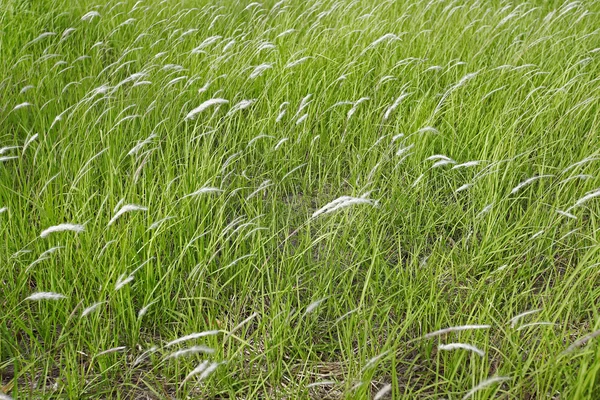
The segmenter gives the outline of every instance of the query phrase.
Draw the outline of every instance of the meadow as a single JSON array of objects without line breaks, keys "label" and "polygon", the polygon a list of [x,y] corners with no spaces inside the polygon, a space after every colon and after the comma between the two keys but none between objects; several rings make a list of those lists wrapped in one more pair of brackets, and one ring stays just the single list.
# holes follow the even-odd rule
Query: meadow
[{"label": "meadow", "polygon": [[599,399],[600,392],[600,1],[412,0],[266,0],[261,2],[190,0],[3,0],[0,4],[0,399]]}]

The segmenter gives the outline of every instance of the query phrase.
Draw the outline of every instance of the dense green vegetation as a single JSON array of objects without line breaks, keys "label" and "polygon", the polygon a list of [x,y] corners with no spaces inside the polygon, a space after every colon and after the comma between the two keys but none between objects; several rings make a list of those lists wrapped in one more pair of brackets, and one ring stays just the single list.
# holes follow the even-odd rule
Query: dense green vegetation
[{"label": "dense green vegetation", "polygon": [[409,1],[178,1],[3,0],[0,7],[0,399],[103,398],[201,399],[446,398],[596,399],[600,397],[600,285],[600,1]]}]

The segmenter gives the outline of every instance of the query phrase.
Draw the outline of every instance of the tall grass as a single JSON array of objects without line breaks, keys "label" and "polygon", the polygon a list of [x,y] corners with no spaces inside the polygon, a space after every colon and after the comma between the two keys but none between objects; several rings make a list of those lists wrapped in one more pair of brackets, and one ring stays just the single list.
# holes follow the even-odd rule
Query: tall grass
[{"label": "tall grass", "polygon": [[295,0],[251,2],[191,0],[135,1],[5,0],[0,7],[0,394],[19,399],[182,398],[599,398],[600,351],[598,344],[600,284],[600,1],[437,1]]}]

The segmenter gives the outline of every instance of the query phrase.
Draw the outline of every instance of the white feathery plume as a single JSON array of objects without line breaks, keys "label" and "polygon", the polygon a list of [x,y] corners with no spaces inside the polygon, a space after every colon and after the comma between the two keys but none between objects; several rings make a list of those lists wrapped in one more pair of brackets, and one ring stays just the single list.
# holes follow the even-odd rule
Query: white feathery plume
[{"label": "white feathery plume", "polygon": [[261,139],[266,138],[276,138],[273,136],[264,134],[260,134],[253,138],[248,142],[247,147],[251,146],[252,144]]},{"label": "white feathery plume", "polygon": [[217,330],[212,330],[210,331],[205,331],[203,332],[190,334],[179,338],[167,343],[164,347],[169,347],[182,342],[199,338],[218,334],[220,332]]},{"label": "white feathery plume", "polygon": [[334,108],[345,105],[353,105],[356,103],[353,101],[340,101],[329,107],[329,109],[327,111]]},{"label": "white feathery plume", "polygon": [[516,330],[519,331],[523,330],[530,327],[537,326],[552,326],[556,325],[556,324],[549,322],[532,322],[534,323],[530,323],[524,324],[518,327]]},{"label": "white feathery plume", "polygon": [[467,350],[473,352],[477,354],[481,357],[485,357],[485,352],[475,346],[469,344],[457,343],[449,343],[447,344],[442,344],[438,346],[438,349],[442,350],[449,351],[457,349],[462,349]]},{"label": "white feathery plume", "polygon": [[202,87],[198,89],[198,93],[200,94],[208,90],[208,89],[212,83],[211,79],[210,81],[209,79]]},{"label": "white feathery plume", "polygon": [[535,176],[524,181],[520,183],[511,190],[510,194],[513,194],[517,192],[521,189],[542,178],[551,177],[555,176],[553,175],[538,175],[540,176]]},{"label": "white feathery plume", "polygon": [[396,156],[401,156],[408,152],[410,150],[414,147],[414,143],[409,145],[408,146],[399,148],[397,152],[396,151]]},{"label": "white feathery plume", "polygon": [[313,213],[311,217],[313,219],[321,215],[333,212],[338,210],[352,205],[361,204],[366,204],[374,206],[379,205],[376,201],[368,199],[362,198],[358,198],[347,196],[342,196],[327,204]]},{"label": "white feathery plume", "polygon": [[10,396],[6,394],[2,393],[0,393],[0,400],[12,400],[14,399]]},{"label": "white feathery plume", "polygon": [[97,356],[95,357],[108,354],[116,352],[120,352],[126,350],[126,346],[118,346],[120,347],[116,347],[105,350],[95,355]]},{"label": "white feathery plume", "polygon": [[66,38],[68,36],[73,32],[76,31],[76,28],[71,28],[73,27],[69,28],[68,28],[62,33],[61,38],[62,39]]},{"label": "white feathery plume", "polygon": [[235,39],[232,39],[223,47],[222,52],[224,53],[228,50],[234,45],[235,45],[236,41]]},{"label": "white feathery plume", "polygon": [[8,146],[0,148],[0,156],[8,151],[12,150],[17,149],[20,147],[18,146]]},{"label": "white feathery plume", "polygon": [[154,133],[150,134],[147,138],[143,140],[138,142],[127,154],[128,156],[133,155],[134,155],[145,145],[149,143],[155,138],[158,136]]},{"label": "white feathery plume", "polygon": [[[137,81],[131,86],[134,87],[145,85],[151,85],[152,83],[151,81],[145,80],[143,81]],[[129,117],[127,118],[131,118],[133,117]]]},{"label": "white feathery plume", "polygon": [[0,162],[2,162],[16,159],[19,157],[17,156],[2,156],[4,157],[0,157]]},{"label": "white feathery plume", "polygon": [[194,346],[192,347],[176,351],[166,356],[164,360],[174,359],[200,353],[207,354],[214,354],[215,350],[209,347],[205,346]]},{"label": "white feathery plume", "polygon": [[492,385],[492,384],[496,383],[503,382],[510,379],[509,377],[492,377],[481,382],[473,388],[464,396],[463,396],[462,400],[465,400],[469,398],[478,391]]},{"label": "white feathery plume", "polygon": [[185,69],[180,65],[176,64],[175,64],[167,64],[162,67],[162,70],[167,71],[180,71]]},{"label": "white feathery plume", "polygon": [[586,335],[572,343],[564,352],[565,353],[571,352],[580,347],[581,347],[591,340],[599,336],[600,336],[600,330],[598,330]]},{"label": "white feathery plume", "polygon": [[34,39],[26,44],[25,46],[27,46],[35,43],[47,37],[54,36],[57,34],[54,32],[44,32]]},{"label": "white feathery plume", "polygon": [[305,121],[308,117],[308,113],[307,113],[303,115],[296,121],[296,125],[298,125]]},{"label": "white feathery plume", "polygon": [[443,160],[447,161],[451,161],[451,158],[448,157],[444,155],[442,155],[436,154],[438,155],[433,155],[427,158],[426,161]]},{"label": "white feathery plume", "polygon": [[460,192],[468,189],[474,185],[472,184],[464,184],[455,190],[455,193],[459,193]]},{"label": "white feathery plume", "polygon": [[154,346],[149,349],[136,358],[133,363],[133,366],[135,366],[142,362],[148,355],[154,352],[158,349],[156,346]]},{"label": "white feathery plume", "polygon": [[346,118],[348,121],[357,110],[358,105],[359,105],[363,102],[364,102],[371,99],[368,97],[363,97],[353,103],[355,104],[353,106],[347,113],[347,118]]},{"label": "white feathery plume", "polygon": [[249,107],[256,102],[256,99],[249,99],[247,100],[242,100],[233,106],[226,115],[229,116],[233,114],[238,111],[243,110]]},{"label": "white feathery plume", "polygon": [[[113,88],[113,92],[114,92],[119,88],[127,83],[139,81],[140,79],[145,78],[149,75],[148,74],[144,72],[138,72],[132,74],[118,83]],[[132,106],[126,108],[130,108],[134,106],[133,104]],[[125,110],[121,111],[124,112]]]},{"label": "white feathery plume", "polygon": [[103,302],[98,302],[84,309],[81,315],[81,319],[82,318],[90,314],[99,308],[102,304],[106,303],[105,301]]},{"label": "white feathery plume", "polygon": [[115,291],[118,291],[133,280],[135,276],[135,273],[147,264],[152,261],[155,257],[151,257],[142,263],[134,270],[128,275],[124,274],[120,275],[115,285]]},{"label": "white feathery plume", "polygon": [[431,168],[432,169],[447,165],[457,163],[453,160],[441,160],[434,163]]},{"label": "white feathery plume", "polygon": [[37,292],[24,299],[27,300],[33,301],[46,300],[60,300],[66,298],[66,296],[62,294],[51,292]]},{"label": "white feathery plume", "polygon": [[282,120],[285,115],[287,110],[287,106],[289,105],[289,102],[283,102],[280,106],[278,116],[276,120],[276,123],[278,123]]},{"label": "white feathery plume", "polygon": [[152,305],[159,301],[157,300],[155,300],[149,303],[141,309],[140,310],[138,313],[138,318],[140,318],[144,316]]},{"label": "white feathery plume", "polygon": [[567,237],[580,230],[582,228],[576,228],[568,232],[556,241],[556,242],[560,242],[561,241]]},{"label": "white feathery plume", "polygon": [[213,362],[203,371],[199,378],[201,381],[208,377],[211,373],[215,371],[216,369],[220,364],[221,363]]},{"label": "white feathery plume", "polygon": [[22,155],[28,147],[32,142],[38,138],[39,134],[36,133],[27,139],[22,149]]},{"label": "white feathery plume", "polygon": [[307,385],[306,384],[306,388],[310,388],[320,386],[327,386],[334,385],[337,383],[334,381],[317,381],[319,382],[314,382]]},{"label": "white feathery plume", "polygon": [[425,177],[425,174],[421,174],[420,176],[415,179],[415,181],[411,184],[411,188],[412,186],[413,188],[417,186],[421,180]]},{"label": "white feathery plume", "polygon": [[292,33],[296,31],[297,30],[292,28],[284,31],[277,35],[276,38],[278,38],[283,37]]},{"label": "white feathery plume", "polygon": [[376,362],[385,356],[389,353],[389,351],[385,351],[378,355],[373,357],[369,360],[368,361],[362,369],[361,372],[366,370],[372,366],[375,365]]},{"label": "white feathery plume", "polygon": [[40,237],[45,238],[51,234],[51,233],[67,231],[72,231],[78,233],[83,232],[85,229],[83,225],[74,224],[68,223],[64,223],[54,226],[50,227],[41,232]]},{"label": "white feathery plume", "polygon": [[186,195],[181,198],[182,199],[189,197],[193,197],[202,195],[203,194],[216,193],[220,193],[224,191],[220,189],[215,187],[203,187],[191,193]]},{"label": "white feathery plume", "polygon": [[265,41],[261,43],[257,48],[258,51],[274,49],[276,48],[276,46],[269,42]]},{"label": "white feathery plume", "polygon": [[404,93],[398,97],[391,106],[388,107],[384,115],[384,116],[383,120],[386,121],[403,100],[404,99],[410,95],[410,93]]},{"label": "white feathery plume", "polygon": [[117,203],[114,208],[113,211],[113,212],[117,212],[118,209],[122,206],[125,201],[125,198],[121,198]]},{"label": "white feathery plume", "polygon": [[27,107],[32,106],[32,104],[28,102],[24,102],[17,105],[13,108],[13,112],[14,111]]},{"label": "white feathery plume", "polygon": [[336,324],[344,319],[350,315],[358,311],[359,310],[358,306],[357,308],[351,310],[342,315],[343,316],[338,317],[335,321]]},{"label": "white feathery plume", "polygon": [[164,222],[171,219],[176,218],[173,216],[167,216],[151,224],[148,230],[152,230],[157,228],[158,227]]},{"label": "white feathery plume", "polygon": [[272,68],[274,67],[270,64],[265,63],[260,65],[256,66],[253,71],[250,75],[249,77],[250,79],[254,79],[260,76],[267,70]]},{"label": "white feathery plume", "polygon": [[564,173],[574,168],[589,162],[594,161],[599,159],[598,157],[594,156],[589,156],[581,160],[570,165],[563,170],[562,173]]},{"label": "white feathery plume", "polygon": [[286,69],[295,67],[296,66],[314,57],[306,56],[299,59],[289,62],[285,67]]},{"label": "white feathery plume", "polygon": [[25,270],[26,273],[32,268],[39,263],[40,263],[50,258],[49,256],[45,256],[42,254],[35,260],[30,264],[29,264]]},{"label": "white feathery plume", "polygon": [[256,190],[249,194],[246,198],[246,200],[248,200],[252,198],[262,191],[268,187],[272,186],[271,180],[267,179],[268,180],[263,181]]},{"label": "white feathery plume", "polygon": [[259,313],[255,312],[250,315],[250,316],[246,318],[238,324],[230,331],[228,333],[226,336],[226,338],[230,336],[235,332],[238,330],[248,322],[258,316],[258,314]]},{"label": "white feathery plume", "polygon": [[100,13],[96,11],[90,11],[82,16],[81,19],[83,21],[90,21],[94,18],[96,17],[100,17]]},{"label": "white feathery plume", "polygon": [[93,43],[95,44],[91,46],[90,49],[93,49],[97,47],[101,47],[101,46],[105,45],[105,42],[101,41],[95,43]]},{"label": "white feathery plume", "polygon": [[191,51],[192,54],[197,54],[201,53],[204,48],[209,46],[215,43],[222,38],[222,36],[216,35],[217,36],[212,36],[207,38],[198,46]]},{"label": "white feathery plume", "polygon": [[439,131],[435,128],[430,126],[426,126],[415,132],[418,133],[430,133],[439,134]]},{"label": "white feathery plume", "polygon": [[201,381],[208,377],[211,373],[215,371],[217,367],[221,364],[216,362],[210,363],[207,361],[205,361],[202,363],[191,372],[186,377],[182,383],[182,385],[188,380],[195,375],[201,373],[199,379]]},{"label": "white feathery plume", "polygon": [[398,36],[392,33],[389,33],[382,36],[370,44],[365,48],[361,54],[363,54],[370,49],[371,49],[382,43],[382,42],[389,41],[402,40]]},{"label": "white feathery plume", "polygon": [[124,287],[127,284],[134,280],[134,274],[127,276],[123,273],[118,279],[115,285],[115,286],[114,290],[117,291]]},{"label": "white feathery plume", "polygon": [[222,171],[224,172],[226,168],[234,162],[241,154],[241,152],[238,152],[234,153],[226,159],[222,166]]},{"label": "white feathery plume", "polygon": [[305,311],[303,315],[305,316],[306,315],[313,312],[316,308],[317,309],[320,304],[324,302],[327,298],[323,298],[313,302],[307,306]]},{"label": "white feathery plume", "polygon": [[288,138],[283,138],[274,146],[274,150],[276,150],[287,141],[290,139]]},{"label": "white feathery plume", "polygon": [[484,216],[486,214],[492,209],[493,205],[493,203],[491,203],[487,205],[477,214],[476,218],[480,218]]},{"label": "white feathery plume", "polygon": [[568,212],[556,209],[558,210],[555,211],[559,214],[568,218],[575,219],[577,219],[578,218],[574,215]]},{"label": "white feathery plume", "polygon": [[228,103],[229,101],[225,99],[219,98],[214,98],[208,100],[204,102],[199,106],[195,108],[188,113],[185,118],[187,120],[191,120],[195,119],[198,114],[213,106],[220,106],[220,105]]},{"label": "white feathery plume", "polygon": [[112,239],[114,240],[107,241],[100,251],[99,253],[99,257],[101,257],[104,253],[110,244],[117,242],[117,239]]},{"label": "white feathery plume", "polygon": [[281,182],[287,178],[289,176],[299,169],[305,166],[308,163],[305,163],[301,164],[296,167],[295,167],[283,176],[280,182]]},{"label": "white feathery plume", "polygon": [[392,387],[392,385],[390,384],[386,384],[377,392],[373,398],[373,400],[378,400],[383,399],[383,397],[391,391]]},{"label": "white feathery plume", "polygon": [[397,79],[395,76],[391,75],[387,75],[380,78],[380,80],[378,82],[378,86],[389,81],[396,81]]},{"label": "white feathery plume", "polygon": [[499,267],[490,274],[492,274],[505,270],[507,267],[508,269],[508,264],[505,264]]},{"label": "white feathery plume", "polygon": [[149,210],[145,207],[139,205],[133,204],[129,204],[125,205],[120,208],[109,222],[107,226],[109,226],[113,224],[119,217],[125,213],[131,212],[134,211],[145,211]]},{"label": "white feathery plume", "polygon": [[297,111],[295,115],[294,114],[294,118],[299,116],[304,109],[305,108],[311,103],[312,94],[310,93],[309,93],[302,99]]},{"label": "white feathery plume", "polygon": [[598,189],[591,192],[590,192],[578,200],[577,201],[574,205],[570,207],[567,211],[571,210],[573,208],[580,206],[589,200],[600,196],[600,189]]},{"label": "white feathery plume", "polygon": [[4,213],[4,212],[8,211],[8,208],[6,207],[1,207],[0,210],[0,214]]},{"label": "white feathery plume", "polygon": [[205,370],[206,370],[209,365],[209,361],[205,360],[189,373],[186,377],[182,382],[182,385],[189,380],[193,376],[203,372]]},{"label": "white feathery plume", "polygon": [[137,21],[135,18],[129,18],[117,26],[115,29],[123,26],[130,25]]},{"label": "white feathery plume", "polygon": [[33,85],[27,85],[25,86],[21,89],[19,93],[22,94],[23,94],[30,90],[35,88],[35,86]]},{"label": "white feathery plume", "polygon": [[537,232],[531,236],[529,240],[532,240],[540,236],[546,231],[543,230],[541,230]]},{"label": "white feathery plume", "polygon": [[470,161],[464,163],[458,164],[452,167],[453,171],[455,169],[472,167],[480,165],[481,162],[479,161]]},{"label": "white feathery plume", "polygon": [[[443,94],[434,111],[434,113],[441,109],[445,101],[450,95],[454,91],[462,86],[470,80],[477,76],[479,72],[477,72],[467,74],[460,79],[455,85],[453,85]],[[458,62],[463,64],[463,62]],[[454,65],[459,65],[458,63]]]},{"label": "white feathery plume", "polygon": [[488,325],[463,325],[461,326],[457,326],[446,328],[429,333],[423,336],[423,338],[430,338],[442,335],[447,333],[454,332],[469,330],[488,329],[492,326]]}]

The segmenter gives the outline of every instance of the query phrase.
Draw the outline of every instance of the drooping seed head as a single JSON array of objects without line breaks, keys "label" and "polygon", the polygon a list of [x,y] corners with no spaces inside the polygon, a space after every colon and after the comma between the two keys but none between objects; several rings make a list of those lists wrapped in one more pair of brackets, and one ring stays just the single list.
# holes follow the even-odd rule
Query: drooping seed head
[{"label": "drooping seed head", "polygon": [[57,293],[51,292],[37,292],[27,297],[25,300],[35,301],[46,300],[59,300],[64,299],[67,297],[65,295]]},{"label": "drooping seed head", "polygon": [[85,229],[83,225],[74,224],[68,223],[56,225],[48,228],[41,232],[40,237],[45,238],[51,234],[58,232],[70,231],[78,233],[83,232]]}]

